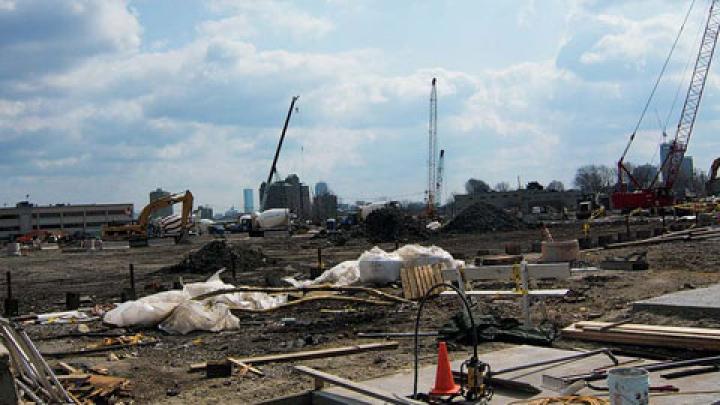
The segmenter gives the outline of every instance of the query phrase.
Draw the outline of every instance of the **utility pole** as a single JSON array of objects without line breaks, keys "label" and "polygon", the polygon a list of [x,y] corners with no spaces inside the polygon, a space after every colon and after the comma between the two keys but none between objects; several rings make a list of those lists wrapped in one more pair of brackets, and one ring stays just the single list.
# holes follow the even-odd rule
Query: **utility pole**
[{"label": "utility pole", "polygon": [[427,202],[427,213],[430,218],[435,213],[437,178],[436,177],[437,173],[436,169],[437,163],[437,101],[436,78],[433,78],[431,84],[432,86],[430,98],[429,125],[429,141],[428,164]]}]

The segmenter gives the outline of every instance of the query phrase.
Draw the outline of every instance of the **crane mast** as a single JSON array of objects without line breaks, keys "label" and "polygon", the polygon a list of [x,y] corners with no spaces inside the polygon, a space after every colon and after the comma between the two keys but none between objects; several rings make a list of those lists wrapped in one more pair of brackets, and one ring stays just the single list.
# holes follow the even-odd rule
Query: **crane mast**
[{"label": "crane mast", "polygon": [[445,151],[443,148],[440,152],[437,170],[436,189],[436,206],[440,206],[442,202],[443,194],[443,183],[444,169]]},{"label": "crane mast", "polygon": [[432,87],[430,97],[429,120],[429,139],[427,192],[427,213],[430,217],[434,214],[436,202],[437,174],[436,168],[437,164],[437,103],[436,78],[433,78],[431,83]]},{"label": "crane mast", "polygon": [[[676,130],[675,136],[670,146],[669,152],[662,163],[661,167],[648,188],[633,192],[628,192],[622,178],[624,173],[637,188],[640,184],[625,166],[623,160],[635,136],[634,132],[618,164],[618,191],[613,194],[612,199],[614,208],[625,209],[660,207],[672,205],[675,200],[672,190],[675,181],[680,171],[681,165],[693,130],[720,30],[720,0],[712,0],[710,6],[707,20],[680,118]],[[658,180],[662,172],[664,184],[658,186]]]},{"label": "crane mast", "polygon": [[278,144],[275,152],[273,160],[267,180],[265,184],[264,190],[260,190],[262,191],[261,201],[260,204],[261,210],[265,210],[266,203],[268,191],[274,175],[278,172],[276,167],[279,156],[285,137],[286,133],[293,110],[296,102],[299,98],[299,96],[293,96],[290,105],[284,124]]},{"label": "crane mast", "polygon": [[720,28],[720,7],[718,7],[718,0],[712,0],[705,30],[695,64],[692,76],[679,122],[677,128],[675,138],[672,143],[668,154],[659,172],[667,172],[667,178],[663,179],[665,188],[671,189],[678,175],[694,126],[716,45]]}]

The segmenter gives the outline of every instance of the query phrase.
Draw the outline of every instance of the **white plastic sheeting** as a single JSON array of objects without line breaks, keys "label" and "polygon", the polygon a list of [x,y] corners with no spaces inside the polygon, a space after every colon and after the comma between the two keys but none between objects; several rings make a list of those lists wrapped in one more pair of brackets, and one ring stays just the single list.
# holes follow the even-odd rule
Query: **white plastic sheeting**
[{"label": "white plastic sheeting", "polygon": [[393,282],[400,278],[400,271],[403,265],[403,259],[395,253],[389,253],[376,246],[370,250],[363,253],[358,259],[359,275],[360,282],[364,284],[372,283],[373,284],[385,284]]},{"label": "white plastic sheeting", "polygon": [[415,244],[405,245],[394,252],[402,258],[405,266],[408,267],[413,267],[437,264],[441,264],[446,268],[455,268],[458,264],[448,252],[441,248],[433,245],[434,246],[427,247]]},{"label": "white plastic sheeting", "polygon": [[357,261],[345,261],[326,271],[314,280],[299,281],[292,278],[284,279],[295,287],[303,287],[324,284],[329,284],[337,286],[344,286],[359,283],[386,283],[395,281],[399,278],[400,268],[405,267],[413,267],[437,264],[441,264],[443,268],[456,268],[464,266],[464,262],[456,260],[445,250],[436,246],[425,247],[420,245],[413,244],[404,246],[393,252],[386,252],[377,247],[363,253]]},{"label": "white plastic sheeting", "polygon": [[234,308],[243,309],[268,309],[287,302],[287,295],[278,295],[272,296],[261,292],[245,293],[231,293],[218,295],[201,301],[191,299],[210,292],[235,288],[230,284],[226,284],[220,279],[221,269],[206,281],[184,285],[183,290],[176,290],[158,293],[133,301],[124,302],[105,314],[103,322],[121,327],[134,326],[152,326],[159,325],[160,329],[170,333],[186,334],[194,330],[215,331],[239,329],[239,320],[229,311]]},{"label": "white plastic sheeting", "polygon": [[313,280],[298,281],[290,277],[283,279],[295,287],[305,287],[315,285],[329,284],[337,286],[345,286],[354,284],[359,281],[360,275],[358,261],[345,261],[324,272],[317,278]]},{"label": "white plastic sheeting", "polygon": [[436,221],[432,221],[426,225],[426,229],[433,231],[436,231],[440,229],[442,225],[441,224],[440,222]]}]

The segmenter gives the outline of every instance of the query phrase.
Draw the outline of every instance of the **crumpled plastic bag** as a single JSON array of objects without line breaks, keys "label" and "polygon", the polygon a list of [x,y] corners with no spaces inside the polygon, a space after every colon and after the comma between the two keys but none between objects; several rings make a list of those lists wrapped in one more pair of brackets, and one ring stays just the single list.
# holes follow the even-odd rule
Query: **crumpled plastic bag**
[{"label": "crumpled plastic bag", "polygon": [[414,267],[438,264],[442,264],[444,268],[456,268],[458,265],[452,256],[448,252],[441,248],[436,246],[425,247],[417,244],[409,244],[398,249],[394,252],[403,259],[405,267]]},{"label": "crumpled plastic bag", "polygon": [[144,297],[137,300],[124,302],[108,312],[104,315],[103,322],[120,327],[135,326],[153,326],[158,324],[164,319],[181,303],[186,301],[191,297],[183,290],[173,290],[159,293]]},{"label": "crumpled plastic bag", "polygon": [[310,286],[314,285],[329,284],[336,286],[346,286],[354,284],[358,282],[360,277],[358,261],[354,260],[342,262],[330,269],[322,273],[318,278],[311,280],[298,281],[290,277],[284,279],[285,281],[298,288]]},{"label": "crumpled plastic bag", "polygon": [[198,282],[186,284],[183,286],[183,290],[192,298],[211,292],[219,290],[236,288],[234,285],[225,283],[221,280],[220,275],[225,271],[224,267],[215,273],[204,282]]},{"label": "crumpled plastic bag", "polygon": [[403,265],[403,259],[395,253],[389,253],[376,246],[361,255],[358,260],[359,276],[360,282],[364,284],[387,284],[396,281],[400,278],[400,271]]},{"label": "crumpled plastic bag", "polygon": [[433,231],[436,231],[440,229],[442,225],[441,224],[440,222],[436,221],[432,221],[426,225],[426,229]]},{"label": "crumpled plastic bag", "polygon": [[190,332],[197,330],[216,332],[226,330],[233,330],[239,328],[239,319],[232,314],[229,307],[225,304],[221,303],[213,303],[188,300],[175,308],[170,316],[165,319],[159,326],[160,329],[171,334],[180,334],[184,335]]}]

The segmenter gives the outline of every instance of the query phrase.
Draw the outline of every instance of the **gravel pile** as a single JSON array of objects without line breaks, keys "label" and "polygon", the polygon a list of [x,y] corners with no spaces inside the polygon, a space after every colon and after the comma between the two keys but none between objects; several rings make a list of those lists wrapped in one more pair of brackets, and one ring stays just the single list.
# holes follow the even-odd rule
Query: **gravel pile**
[{"label": "gravel pile", "polygon": [[526,227],[522,221],[501,209],[489,204],[481,202],[476,202],[468,207],[453,218],[441,229],[445,232],[452,233],[477,233],[495,231],[507,231],[525,229]]}]

